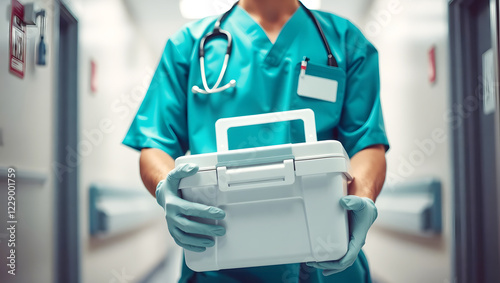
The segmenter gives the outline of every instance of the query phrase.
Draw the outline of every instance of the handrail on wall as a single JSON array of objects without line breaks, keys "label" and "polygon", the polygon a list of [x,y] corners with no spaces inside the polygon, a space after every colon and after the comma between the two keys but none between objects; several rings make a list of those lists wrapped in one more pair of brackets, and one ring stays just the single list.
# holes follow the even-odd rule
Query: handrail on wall
[{"label": "handrail on wall", "polygon": [[48,173],[43,171],[24,168],[18,168],[14,166],[6,166],[0,165],[0,179],[7,179],[9,168],[15,168],[16,180],[20,180],[32,183],[43,185],[47,179],[48,177]]},{"label": "handrail on wall", "polygon": [[378,217],[375,223],[378,226],[393,230],[417,235],[426,236],[440,234],[442,229],[441,183],[438,178],[430,177],[384,186],[382,192],[377,199],[376,205],[378,210]]},{"label": "handrail on wall", "polygon": [[90,186],[89,193],[89,214],[90,234],[94,236],[107,236],[120,234],[137,228],[148,222],[158,215],[159,211],[155,201],[144,188],[131,188],[113,185],[95,183]]}]

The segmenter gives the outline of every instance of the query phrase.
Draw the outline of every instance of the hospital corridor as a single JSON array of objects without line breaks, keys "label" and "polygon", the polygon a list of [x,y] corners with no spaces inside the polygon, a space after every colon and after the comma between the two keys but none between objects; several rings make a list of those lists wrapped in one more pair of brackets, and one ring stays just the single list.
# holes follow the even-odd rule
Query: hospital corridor
[{"label": "hospital corridor", "polygon": [[499,283],[500,273],[500,0],[42,0],[0,0],[0,283],[245,283]]}]

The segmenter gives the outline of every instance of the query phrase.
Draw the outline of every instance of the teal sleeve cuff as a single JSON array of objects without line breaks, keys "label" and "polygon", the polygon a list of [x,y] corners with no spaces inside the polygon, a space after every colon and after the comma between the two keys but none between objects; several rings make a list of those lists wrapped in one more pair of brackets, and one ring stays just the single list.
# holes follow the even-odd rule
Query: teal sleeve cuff
[{"label": "teal sleeve cuff", "polygon": [[159,149],[163,151],[173,158],[174,160],[179,157],[185,154],[179,149],[174,148],[180,146],[174,144],[170,147],[166,146],[162,143],[158,142],[153,139],[142,136],[133,136],[127,135],[121,143],[125,145],[139,151],[145,148],[154,148]]},{"label": "teal sleeve cuff", "polygon": [[354,145],[350,146],[344,146],[346,147],[346,151],[348,154],[351,159],[358,152],[371,146],[378,145],[383,145],[385,149],[386,153],[389,150],[390,146],[388,142],[388,140],[385,134],[386,133],[380,133],[378,134],[373,134],[369,136],[364,136],[355,143]]}]

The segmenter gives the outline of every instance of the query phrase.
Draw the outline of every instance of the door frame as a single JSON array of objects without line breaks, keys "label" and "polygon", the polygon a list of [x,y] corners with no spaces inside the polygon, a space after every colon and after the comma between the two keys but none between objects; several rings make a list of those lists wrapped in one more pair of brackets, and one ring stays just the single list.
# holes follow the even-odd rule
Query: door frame
[{"label": "door frame", "polygon": [[[496,106],[495,117],[496,125],[495,129],[496,145],[496,166],[497,170],[500,170],[500,0],[490,0],[491,13],[491,18],[495,19],[492,23],[492,37],[494,40],[493,44],[495,60],[495,70],[497,75],[496,96]],[[498,215],[500,215],[500,174],[497,174],[497,193]],[[498,235],[500,235],[500,219],[499,217],[498,230]],[[500,243],[499,245],[498,252],[500,256]]]},{"label": "door frame", "polygon": [[[475,126],[478,122],[478,114],[474,113],[469,118],[463,119],[461,124],[452,128],[453,140],[453,183],[454,188],[453,205],[454,216],[453,227],[454,236],[452,245],[453,275],[456,283],[482,282],[481,269],[486,268],[484,264],[488,262],[488,258],[479,247],[481,233],[484,233],[484,226],[480,218],[480,199],[472,188],[479,183],[481,176],[477,166],[481,161],[478,152],[479,141],[475,137]],[[451,65],[451,86],[450,101],[452,105],[460,105],[469,94],[474,92],[476,82],[473,78],[474,72],[471,67],[474,59],[473,36],[471,27],[472,22],[470,10],[473,4],[477,4],[479,0],[449,0],[450,61]],[[499,79],[499,54],[498,17],[499,13],[498,0],[488,0],[490,8],[492,48],[495,56],[495,75],[497,83]],[[497,102],[495,115],[496,165],[500,169],[500,110],[497,84],[496,89]],[[496,183],[498,200],[495,213],[500,213],[500,176],[497,175]],[[500,240],[496,244],[500,256]],[[500,233],[500,223],[492,223],[498,227]]]},{"label": "door frame", "polygon": [[78,156],[74,156],[69,160],[68,147],[78,152],[78,39],[78,20],[63,1],[55,1],[55,28],[56,40],[54,56],[58,56],[56,67],[56,84],[57,88],[56,99],[56,134],[55,138],[56,144],[56,160],[59,169],[56,180],[56,199],[57,203],[55,233],[56,261],[54,273],[55,282],[62,283],[79,283],[81,278],[80,267],[79,208],[78,199]]}]

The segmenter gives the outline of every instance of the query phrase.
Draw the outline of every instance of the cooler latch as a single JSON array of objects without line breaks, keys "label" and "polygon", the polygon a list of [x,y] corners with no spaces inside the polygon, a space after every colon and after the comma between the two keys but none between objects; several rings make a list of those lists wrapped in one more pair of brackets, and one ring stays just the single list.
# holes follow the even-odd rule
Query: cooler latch
[{"label": "cooler latch", "polygon": [[219,187],[221,191],[237,190],[288,185],[295,183],[294,159],[287,159],[282,162],[269,164],[249,166],[230,168],[223,166],[217,168],[217,175]]}]

